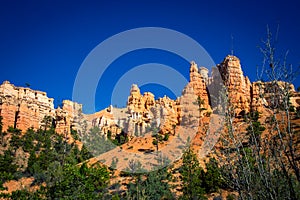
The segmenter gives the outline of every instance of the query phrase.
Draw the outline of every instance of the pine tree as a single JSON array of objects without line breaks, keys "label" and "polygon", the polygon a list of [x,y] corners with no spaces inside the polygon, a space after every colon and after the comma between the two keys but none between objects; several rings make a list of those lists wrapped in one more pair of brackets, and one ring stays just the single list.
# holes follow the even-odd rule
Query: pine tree
[{"label": "pine tree", "polygon": [[198,160],[196,156],[190,148],[188,148],[183,155],[183,163],[181,168],[180,171],[182,178],[182,190],[183,194],[180,199],[185,200],[191,200],[189,199],[196,200],[201,199],[205,199],[207,198],[203,195],[205,194],[205,190],[202,186],[202,181],[199,177],[203,176],[204,171],[203,170],[199,165],[199,164]]}]

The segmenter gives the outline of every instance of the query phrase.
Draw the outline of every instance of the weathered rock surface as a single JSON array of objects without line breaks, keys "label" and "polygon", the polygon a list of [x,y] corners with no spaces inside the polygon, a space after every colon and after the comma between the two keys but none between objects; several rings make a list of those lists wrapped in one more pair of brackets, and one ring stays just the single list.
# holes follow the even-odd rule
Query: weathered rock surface
[{"label": "weathered rock surface", "polygon": [[72,128],[73,129],[76,130],[80,130],[81,128],[79,124],[80,121],[82,117],[82,105],[75,102],[73,102],[69,100],[64,100],[62,104],[62,108],[57,108],[55,111],[55,119],[54,117],[56,124],[56,131],[59,133],[70,133]]},{"label": "weathered rock surface", "polygon": [[[141,95],[139,87],[133,84],[130,90],[126,108],[114,108],[111,106],[94,114],[86,115],[82,113],[82,105],[76,103],[68,100],[63,101],[63,107],[55,109],[52,98],[48,98],[46,92],[36,91],[29,88],[17,87],[7,81],[0,85],[0,114],[3,118],[3,130],[7,130],[8,126],[13,126],[24,131],[29,128],[39,129],[43,126],[43,120],[45,116],[50,116],[53,120],[56,126],[56,131],[60,133],[70,133],[71,129],[77,130],[81,133],[88,133],[89,129],[96,126],[100,128],[102,134],[106,135],[109,131],[113,137],[121,132],[125,132],[131,138],[135,136],[142,136],[155,127],[159,129],[162,133],[174,133],[176,126],[196,123],[201,124],[200,118],[209,116],[213,113],[219,113],[225,110],[227,107],[224,97],[229,99],[229,106],[234,107],[233,112],[237,115],[255,110],[262,112],[266,107],[271,107],[274,102],[272,98],[276,92],[284,90],[287,87],[290,94],[291,94],[290,101],[295,107],[300,107],[300,94],[295,91],[293,85],[288,85],[284,82],[278,82],[277,85],[270,83],[255,82],[251,84],[248,77],[244,77],[240,61],[236,56],[228,55],[217,67],[213,67],[210,73],[206,67],[198,67],[195,62],[191,62],[190,69],[190,80],[184,89],[181,96],[175,100],[165,97],[155,100],[154,95],[148,91]],[[198,106],[196,110],[194,105]]]},{"label": "weathered rock surface", "polygon": [[251,94],[250,92],[251,88],[251,84],[249,78],[244,76],[243,73],[241,66],[240,61],[236,56],[231,56],[229,55],[224,59],[222,63],[218,65],[218,68],[220,73],[223,80],[224,85],[227,89],[229,102],[233,107],[236,114],[240,114],[242,112],[249,112],[251,108],[250,106],[251,102]]},{"label": "weathered rock surface", "polygon": [[159,128],[161,132],[169,132],[173,131],[175,125],[178,124],[177,103],[176,101],[171,99],[166,96],[155,101],[153,93],[146,92],[142,95],[137,85],[133,84],[130,91],[126,108],[113,108],[111,105],[110,108],[91,115],[86,115],[86,119],[93,122],[92,126],[96,126],[100,128],[101,132],[100,134],[107,134],[109,130],[113,137],[118,134],[122,131],[127,134],[131,138],[138,136],[142,136],[146,133],[150,131],[154,128]]},{"label": "weathered rock surface", "polygon": [[[206,110],[206,112],[211,112],[211,107],[210,107],[208,90],[207,86],[208,82],[208,69],[204,67],[200,67],[198,70],[198,67],[196,63],[192,61],[191,63],[190,70],[190,81],[187,86],[188,87],[193,90],[194,94],[197,96],[194,102],[199,103],[200,103],[199,107]],[[197,102],[197,97],[199,97],[199,100],[202,102]]]},{"label": "weathered rock surface", "polygon": [[175,100],[173,100],[166,96],[162,97],[164,98],[158,98],[160,99],[156,100],[156,105],[157,107],[157,104],[160,109],[160,116],[156,117],[156,119],[159,118],[160,120],[160,129],[162,133],[169,133],[174,134],[174,132],[176,127],[179,123],[180,122],[179,119],[180,113],[179,115],[180,109],[179,111],[180,104],[179,99]]},{"label": "weathered rock surface", "polygon": [[264,107],[269,108],[279,108],[278,106],[283,104],[285,95],[289,93],[290,97],[289,100],[291,105],[292,105],[296,108],[300,106],[300,93],[296,92],[293,85],[286,82],[281,81],[273,82],[263,82],[259,81],[257,82],[253,82],[252,85],[252,109],[257,111],[262,112],[262,111]]},{"label": "weathered rock surface", "polygon": [[7,130],[8,127],[11,126],[25,131],[29,128],[40,129],[44,124],[42,122],[45,116],[50,116],[53,120],[56,125],[57,132],[62,133],[66,132],[69,133],[72,126],[76,125],[75,120],[80,114],[82,107],[81,105],[67,100],[63,101],[63,108],[54,109],[53,98],[48,98],[46,92],[37,91],[29,88],[21,87],[17,87],[5,80],[1,86],[0,84],[0,114],[3,118],[3,130]]},{"label": "weathered rock surface", "polygon": [[3,118],[3,130],[7,130],[8,126],[13,126],[22,130],[26,130],[26,129],[31,127],[36,129],[40,128],[42,124],[41,122],[45,116],[54,116],[55,112],[52,98],[48,98],[45,92],[37,91],[27,88],[21,87],[17,87],[5,80],[1,86],[0,84],[0,114]]},{"label": "weathered rock surface", "polygon": [[179,113],[179,119],[180,125],[185,126],[195,124],[199,125],[199,114],[200,114],[197,103],[196,105],[197,96],[194,91],[192,87],[188,84],[184,89],[182,93],[182,95],[179,99],[179,101],[180,103],[178,115]]}]

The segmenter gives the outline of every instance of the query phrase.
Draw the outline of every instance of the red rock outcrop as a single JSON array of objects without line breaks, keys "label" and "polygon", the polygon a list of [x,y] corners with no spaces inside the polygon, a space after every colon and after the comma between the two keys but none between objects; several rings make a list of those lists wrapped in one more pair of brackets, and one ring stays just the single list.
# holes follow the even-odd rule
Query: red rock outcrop
[{"label": "red rock outcrop", "polygon": [[37,91],[33,90],[29,88],[20,87],[16,87],[8,82],[9,81],[4,81],[2,85],[0,85],[0,114],[3,118],[3,130],[5,130],[10,126],[23,130],[25,130],[32,127],[32,128],[37,129],[41,127],[44,116],[54,116],[55,114],[54,106],[52,98],[48,98],[45,92]]},{"label": "red rock outcrop", "polygon": [[162,133],[174,133],[175,126],[179,124],[179,101],[177,100],[173,100],[166,96],[162,97],[164,98],[158,98],[160,99],[156,100],[156,105],[159,105],[160,107],[160,129]]},{"label": "red rock outcrop", "polygon": [[263,82],[259,81],[257,82],[253,82],[252,85],[252,104],[251,106],[253,110],[258,110],[256,111],[262,112],[264,108],[280,108],[277,106],[282,105],[282,104],[284,100],[284,97],[288,92],[290,96],[289,100],[291,104],[292,105],[296,108],[300,106],[300,93],[296,92],[293,85],[286,82],[281,81],[273,82]]},{"label": "red rock outcrop", "polygon": [[179,122],[181,126],[195,125],[195,123],[198,127],[199,123],[199,115],[200,117],[199,106],[194,102],[196,101],[198,96],[195,93],[192,87],[189,84],[183,89],[182,96],[178,98],[179,103],[179,107],[178,112],[179,116]]},{"label": "red rock outcrop", "polygon": [[136,84],[133,84],[131,88],[129,97],[128,98],[127,106],[130,112],[134,113],[134,115],[142,115],[152,107],[155,103],[154,95],[153,94],[149,92],[145,92],[144,95],[141,95],[140,90]]},{"label": "red rock outcrop", "polygon": [[[82,131],[87,132],[90,128],[94,127],[98,127],[100,130],[99,134],[102,135],[107,135],[109,131],[111,134],[111,138],[114,138],[116,135],[121,133],[124,123],[120,118],[120,113],[126,114],[124,115],[127,116],[126,112],[123,113],[124,109],[117,108],[113,108],[113,106],[112,105],[107,108],[93,114],[85,115],[84,116],[85,121],[89,124],[86,125],[88,126],[86,130],[82,130]],[[123,116],[122,116],[122,118],[127,118]]]},{"label": "red rock outcrop", "polygon": [[53,98],[48,98],[46,92],[37,91],[29,88],[21,87],[17,87],[5,80],[1,86],[0,84],[0,114],[3,118],[2,122],[4,132],[10,126],[20,129],[24,132],[29,128],[38,129],[44,125],[43,120],[45,116],[49,116],[53,119],[56,124],[56,128],[57,132],[62,133],[70,133],[71,126],[76,126],[75,120],[80,115],[81,109],[81,105],[67,100],[63,101],[63,109],[59,108],[55,110],[53,102]]},{"label": "red rock outcrop", "polygon": [[79,124],[80,116],[82,113],[82,105],[75,102],[73,102],[69,100],[64,100],[62,104],[63,104],[62,108],[57,108],[55,111],[56,131],[59,133],[70,133],[71,131],[71,129],[80,130]]},{"label": "red rock outcrop", "polygon": [[244,76],[243,73],[241,66],[240,61],[236,56],[228,55],[223,61],[222,63],[218,65],[218,68],[224,83],[225,87],[227,88],[228,96],[229,103],[233,106],[235,113],[236,114],[240,114],[242,111],[246,113],[250,111],[251,107],[250,108],[251,100],[251,94],[250,92],[251,88],[251,84],[249,78]]},{"label": "red rock outcrop", "polygon": [[211,112],[211,108],[209,102],[209,97],[207,88],[208,80],[208,69],[204,67],[200,67],[199,70],[197,64],[193,61],[191,62],[190,71],[190,81],[187,86],[188,87],[192,88],[193,91],[196,96],[200,98],[201,103],[196,101],[198,101],[197,98],[194,101],[198,103],[200,103],[200,108],[202,108],[206,110],[205,112]]},{"label": "red rock outcrop", "polygon": [[124,130],[130,134],[130,135],[134,135],[138,136],[145,132],[147,126],[150,126],[150,121],[152,117],[150,113],[150,109],[155,105],[155,101],[154,96],[153,94],[149,92],[145,92],[144,95],[141,95],[140,90],[136,84],[133,84],[131,88],[130,93],[128,98],[127,107],[129,115],[127,124],[126,125],[126,130]]},{"label": "red rock outcrop", "polygon": [[[169,133],[173,132],[174,126],[178,125],[178,115],[177,110],[178,104],[176,100],[173,100],[167,97],[166,96],[155,101],[153,93],[146,92],[142,95],[137,85],[133,84],[131,88],[127,103],[127,108],[116,108],[110,107],[111,112],[108,113],[107,109],[91,115],[86,115],[86,119],[93,122],[91,126],[96,126],[100,128],[101,132],[99,133],[104,135],[109,131],[111,132],[113,137],[117,134],[123,131],[129,136],[129,139],[135,136],[141,136],[150,130],[154,126],[159,126],[160,131],[163,133]],[[101,122],[105,120],[106,124]]]},{"label": "red rock outcrop", "polygon": [[[3,118],[3,130],[7,130],[8,126],[13,126],[24,131],[29,128],[39,129],[43,126],[43,120],[45,116],[51,116],[56,125],[56,131],[60,133],[70,133],[71,128],[85,132],[88,132],[89,128],[96,126],[100,128],[102,134],[107,134],[109,130],[113,136],[123,131],[127,133],[130,137],[141,136],[148,131],[147,129],[154,124],[160,128],[162,133],[173,132],[175,126],[194,123],[195,122],[200,123],[199,118],[226,109],[225,101],[220,100],[220,93],[228,97],[230,105],[233,107],[236,115],[249,112],[253,110],[263,111],[264,108],[272,106],[272,94],[274,97],[274,91],[282,90],[288,84],[283,82],[278,82],[277,85],[270,83],[255,82],[251,84],[248,78],[244,76],[239,59],[235,56],[229,55],[217,67],[213,67],[210,76],[207,68],[203,67],[198,68],[196,62],[191,62],[190,69],[190,80],[184,89],[181,97],[175,100],[165,97],[155,100],[154,96],[151,92],[146,92],[142,95],[137,85],[133,84],[130,90],[126,108],[113,108],[112,106],[102,111],[89,115],[82,114],[82,105],[76,103],[68,100],[63,101],[63,107],[55,109],[52,98],[48,98],[45,92],[37,91],[27,88],[15,86],[6,81],[0,86],[0,114]],[[288,85],[291,96],[290,101],[296,107],[300,107],[300,94],[295,91],[293,85]]]}]

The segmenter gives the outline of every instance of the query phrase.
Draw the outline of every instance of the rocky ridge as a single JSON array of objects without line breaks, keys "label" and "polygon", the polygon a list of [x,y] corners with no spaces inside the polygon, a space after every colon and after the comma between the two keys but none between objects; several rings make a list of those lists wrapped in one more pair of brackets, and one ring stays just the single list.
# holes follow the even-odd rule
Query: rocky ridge
[{"label": "rocky ridge", "polygon": [[3,118],[3,130],[7,130],[9,126],[20,129],[25,132],[28,128],[38,129],[46,125],[43,119],[47,116],[51,117],[52,121],[52,125],[55,126],[57,133],[70,133],[71,127],[77,127],[76,120],[81,113],[82,105],[65,99],[62,103],[62,108],[55,109],[53,102],[54,98],[48,98],[46,92],[43,92],[23,87],[17,87],[12,84],[8,81],[4,81],[2,85],[0,85],[0,114]]},{"label": "rocky ridge", "polygon": [[[49,98],[45,92],[37,91],[23,87],[17,87],[7,81],[0,85],[0,114],[3,118],[3,130],[6,130],[9,126],[13,126],[24,131],[29,128],[39,129],[44,125],[43,120],[45,116],[50,116],[58,133],[70,133],[71,129],[75,129],[80,132],[86,132],[89,128],[97,126],[105,136],[110,131],[113,137],[123,131],[131,138],[138,136],[142,136],[146,133],[154,126],[158,128],[161,133],[168,133],[172,134],[177,126],[190,123],[195,120],[191,114],[192,111],[184,104],[191,103],[198,104],[199,110],[193,111],[196,115],[209,117],[211,113],[220,112],[225,100],[220,100],[221,92],[225,93],[230,100],[228,105],[233,107],[234,113],[237,116],[255,110],[262,112],[265,107],[272,106],[272,102],[271,98],[274,91],[270,89],[273,83],[255,82],[251,83],[248,77],[244,76],[240,61],[236,56],[228,55],[220,64],[212,68],[211,73],[206,67],[198,67],[196,63],[192,61],[190,68],[190,80],[182,92],[182,96],[174,100],[167,97],[160,98],[156,100],[153,94],[149,92],[141,93],[137,85],[133,84],[130,90],[126,108],[115,108],[111,106],[94,114],[86,115],[82,113],[82,105],[68,100],[63,101],[63,107],[55,109],[52,98]],[[289,91],[291,95],[290,101],[294,107],[300,107],[300,95],[294,89],[294,85],[289,85]],[[281,82],[275,87],[283,88],[286,83]]]}]

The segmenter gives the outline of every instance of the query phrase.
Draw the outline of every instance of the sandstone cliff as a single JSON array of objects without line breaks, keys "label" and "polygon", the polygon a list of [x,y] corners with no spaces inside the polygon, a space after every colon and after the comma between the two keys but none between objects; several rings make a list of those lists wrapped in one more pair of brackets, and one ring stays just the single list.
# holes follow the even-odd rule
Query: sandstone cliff
[{"label": "sandstone cliff", "polygon": [[[195,62],[191,62],[190,69],[190,80],[182,92],[182,96],[174,100],[167,97],[160,98],[156,100],[153,94],[149,92],[141,93],[139,87],[134,83],[130,89],[126,108],[114,108],[111,106],[106,109],[90,115],[86,115],[82,113],[82,105],[76,103],[68,100],[63,101],[63,107],[55,109],[52,98],[48,98],[46,92],[36,91],[29,88],[17,87],[7,81],[0,85],[0,114],[3,118],[3,130],[7,130],[8,126],[13,126],[24,131],[29,128],[39,129],[43,126],[43,118],[50,115],[58,133],[70,133],[71,129],[75,129],[82,133],[86,133],[92,127],[96,126],[100,128],[102,134],[106,135],[109,131],[114,136],[124,131],[131,138],[138,136],[142,136],[155,127],[159,129],[162,133],[173,133],[176,126],[193,123],[198,120],[198,124],[201,124],[199,118],[206,117],[213,113],[220,113],[230,106],[232,107],[235,115],[241,115],[256,110],[260,112],[275,105],[272,99],[277,91],[282,91],[287,87],[290,94],[290,101],[294,107],[300,107],[300,94],[295,91],[293,85],[284,82],[270,83],[257,82],[251,83],[248,77],[244,76],[240,61],[236,56],[228,55],[220,64],[212,68],[211,73],[206,67],[198,67]],[[188,103],[198,105],[198,109],[192,111]]]},{"label": "sandstone cliff", "polygon": [[241,66],[240,61],[236,56],[227,56],[223,61],[222,63],[217,66],[223,80],[224,85],[227,89],[229,102],[234,108],[235,113],[238,114],[242,112],[248,113],[251,109],[250,105],[251,103],[251,84],[249,78],[244,76],[243,73]]},{"label": "sandstone cliff", "polygon": [[[192,61],[191,63],[190,70],[190,81],[187,86],[188,87],[193,90],[195,95],[200,98],[201,102],[199,106],[205,109],[209,111],[207,112],[211,112],[211,107],[210,107],[208,90],[207,86],[208,82],[208,69],[204,67],[200,67],[198,70],[198,67],[196,63]],[[198,99],[196,98],[197,99],[193,101],[195,101]]]},{"label": "sandstone cliff", "polygon": [[80,114],[82,107],[81,105],[67,100],[63,101],[63,108],[54,109],[53,98],[48,98],[46,92],[37,91],[29,88],[21,87],[17,87],[5,80],[1,86],[0,84],[0,114],[3,118],[3,130],[7,130],[9,126],[20,129],[25,132],[28,128],[38,129],[45,125],[43,123],[44,116],[50,116],[53,122],[56,127],[57,132],[62,133],[70,133],[71,126],[76,126],[75,120]]},{"label": "sandstone cliff", "polygon": [[146,92],[142,95],[139,88],[136,84],[133,84],[130,90],[126,108],[115,108],[111,106],[106,109],[91,115],[86,115],[85,117],[90,125],[99,127],[102,134],[106,135],[110,131],[113,137],[122,132],[122,131],[128,135],[129,139],[135,137],[144,135],[154,128],[159,128],[161,132],[172,132],[174,128],[173,128],[178,122],[177,105],[177,101],[171,99],[166,96],[155,101],[154,95],[150,92]]}]

